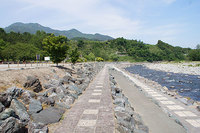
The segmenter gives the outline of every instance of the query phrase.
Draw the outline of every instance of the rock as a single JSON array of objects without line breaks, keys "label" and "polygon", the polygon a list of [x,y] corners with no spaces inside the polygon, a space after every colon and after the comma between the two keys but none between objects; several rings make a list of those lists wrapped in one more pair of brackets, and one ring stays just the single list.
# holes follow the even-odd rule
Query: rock
[{"label": "rock", "polygon": [[38,93],[38,92],[42,91],[42,86],[39,80],[39,79],[34,76],[29,76],[28,75],[27,80],[24,84],[23,86],[26,88],[30,88],[34,90],[33,91]]},{"label": "rock", "polygon": [[36,114],[34,114],[32,115],[33,121],[39,123],[39,122],[45,124],[45,125],[48,124],[58,122],[61,118],[64,112],[64,110],[59,108],[52,107],[48,107],[50,108],[45,109],[40,112]]},{"label": "rock", "polygon": [[55,100],[51,97],[50,97],[46,99],[45,103],[48,105],[54,106],[55,102]]},{"label": "rock", "polygon": [[3,133],[27,133],[27,129],[24,127],[22,123],[20,123],[20,121],[15,118],[11,117],[9,118],[4,121],[3,122],[1,126],[0,127],[0,132]]},{"label": "rock", "polygon": [[69,105],[73,104],[75,100],[74,97],[70,96],[66,96],[63,100],[64,103],[68,105]]},{"label": "rock", "polygon": [[25,125],[29,122],[30,118],[26,110],[27,110],[25,106],[20,102],[16,99],[13,99],[11,102],[10,108],[11,106],[12,110],[13,108],[16,114],[19,118]]},{"label": "rock", "polygon": [[166,91],[168,91],[168,88],[165,86],[162,88]]},{"label": "rock", "polygon": [[71,106],[65,103],[61,102],[55,102],[55,105],[59,107],[60,108],[66,109],[70,109],[71,107]]},{"label": "rock", "polygon": [[25,104],[29,104],[30,100],[31,99],[36,97],[36,94],[35,93],[28,90],[26,90],[21,96],[21,98]]},{"label": "rock", "polygon": [[125,100],[122,98],[117,98],[114,100],[114,104],[116,104],[118,106],[124,107],[125,105]]},{"label": "rock", "polygon": [[57,87],[63,85],[63,81],[61,80],[60,80],[53,79],[49,81],[49,85],[50,83],[53,87]]},{"label": "rock", "polygon": [[198,106],[196,107],[199,112],[200,110],[200,106]]},{"label": "rock", "polygon": [[0,120],[4,120],[12,116],[15,117],[16,117],[15,111],[11,108],[9,108],[5,109],[1,114],[0,112]]},{"label": "rock", "polygon": [[195,101],[193,99],[189,99],[187,102],[187,106],[188,104],[189,106],[194,104]]},{"label": "rock", "polygon": [[182,97],[177,97],[178,100],[186,105],[188,104],[187,101],[187,99]]},{"label": "rock", "polygon": [[12,100],[12,96],[8,93],[0,93],[0,101],[5,107],[9,107]]},{"label": "rock", "polygon": [[119,124],[118,123],[116,128],[118,132],[119,130],[119,133],[131,133],[131,130]]},{"label": "rock", "polygon": [[46,89],[50,89],[48,88],[55,87],[51,84],[47,83],[42,86]]},{"label": "rock", "polygon": [[5,107],[0,101],[0,114],[5,108]]},{"label": "rock", "polygon": [[44,123],[39,123],[29,122],[28,127],[28,132],[31,133],[48,133],[48,127],[43,124]]},{"label": "rock", "polygon": [[60,87],[57,87],[56,92],[58,94],[68,94],[68,92],[66,88],[62,86],[58,86]]},{"label": "rock", "polygon": [[9,88],[5,91],[8,93],[13,97],[18,97],[25,91],[23,89],[15,87],[10,87],[12,88]]},{"label": "rock", "polygon": [[82,90],[77,87],[74,85],[70,85],[68,88],[70,93],[77,94],[78,95],[82,94]]},{"label": "rock", "polygon": [[29,109],[29,114],[38,113],[43,109],[42,106],[41,102],[37,100],[33,99],[30,100]]}]

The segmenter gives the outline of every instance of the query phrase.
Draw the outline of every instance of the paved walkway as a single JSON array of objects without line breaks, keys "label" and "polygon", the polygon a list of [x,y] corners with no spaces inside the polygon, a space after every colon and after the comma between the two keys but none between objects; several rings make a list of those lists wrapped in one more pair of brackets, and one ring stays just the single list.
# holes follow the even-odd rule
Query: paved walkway
[{"label": "paved walkway", "polygon": [[68,112],[62,123],[60,127],[56,129],[55,133],[114,133],[115,129],[115,123],[114,118],[113,105],[109,83],[109,78],[108,71],[106,67],[104,67],[104,69],[99,73],[86,90],[79,98]]},{"label": "paved walkway", "polygon": [[[135,78],[134,78],[126,73],[115,67],[116,70],[121,72],[142,89],[144,93],[139,92],[139,89],[134,89],[133,84],[127,84],[127,82],[125,86],[124,82],[128,79],[126,79],[123,81],[121,76],[121,78],[117,80],[122,86],[125,94],[129,99],[131,103],[133,103],[134,108],[141,114],[143,119],[146,123],[145,124],[149,127],[150,131],[150,132],[154,133],[162,131],[162,133],[166,132],[166,133],[170,132],[179,133],[186,132],[178,126],[173,123],[176,123],[169,120],[159,111],[159,109],[158,105],[156,110],[155,104],[153,105],[152,106],[152,101],[156,102],[160,105],[162,109],[167,110],[174,118],[179,120],[182,123],[189,133],[199,133],[200,131],[200,113],[196,111],[181,103],[175,99],[167,95],[163,94],[159,91],[149,87]],[[155,131],[156,128],[156,130],[160,127],[160,131]],[[145,93],[148,97],[144,96]],[[151,96],[151,99],[147,98]],[[129,86],[127,89],[127,85]]]}]

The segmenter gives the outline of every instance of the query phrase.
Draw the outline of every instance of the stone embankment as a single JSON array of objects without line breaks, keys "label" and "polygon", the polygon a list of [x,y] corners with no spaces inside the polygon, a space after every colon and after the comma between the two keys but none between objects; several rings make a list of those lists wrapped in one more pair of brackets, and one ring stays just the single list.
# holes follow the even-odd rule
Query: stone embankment
[{"label": "stone embankment", "polygon": [[110,83],[112,95],[114,106],[114,112],[116,120],[116,132],[121,133],[133,133],[131,132],[138,133],[148,133],[149,131],[147,126],[145,126],[140,115],[135,112],[133,106],[132,108],[129,102],[127,97],[122,93],[122,89],[118,87],[116,82],[113,76],[111,74],[110,76]]},{"label": "stone embankment", "polygon": [[102,63],[89,63],[85,64],[79,64],[70,69],[71,68],[59,67],[65,71],[65,76],[63,77],[56,76],[56,71],[54,70],[55,74],[54,79],[49,79],[48,83],[44,84],[41,84],[40,79],[36,77],[31,75],[27,77],[27,81],[23,83],[24,88],[20,88],[14,87],[9,88],[4,92],[0,93],[0,133],[11,133],[15,132],[24,133],[28,132],[33,133],[47,133],[48,129],[47,125],[51,123],[55,123],[61,120],[63,113],[68,109],[69,109],[74,102],[82,92],[86,89],[90,82],[97,73],[105,65]]}]

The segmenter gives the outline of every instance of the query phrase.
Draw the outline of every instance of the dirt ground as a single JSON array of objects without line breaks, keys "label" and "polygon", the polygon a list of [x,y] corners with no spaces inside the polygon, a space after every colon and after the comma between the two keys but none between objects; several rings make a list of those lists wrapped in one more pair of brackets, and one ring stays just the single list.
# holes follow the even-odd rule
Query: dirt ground
[{"label": "dirt ground", "polygon": [[[63,77],[65,73],[63,69],[55,67],[46,67],[44,68],[39,68],[31,69],[19,70],[1,71],[0,74],[0,92],[2,92],[6,90],[8,88],[14,86],[16,86],[20,88],[23,88],[23,84],[24,84],[27,78],[27,76],[35,76],[39,78],[39,79],[42,84],[47,82],[49,80],[47,79],[55,78],[55,75],[60,76],[58,77]],[[52,71],[55,70],[54,72]]]}]

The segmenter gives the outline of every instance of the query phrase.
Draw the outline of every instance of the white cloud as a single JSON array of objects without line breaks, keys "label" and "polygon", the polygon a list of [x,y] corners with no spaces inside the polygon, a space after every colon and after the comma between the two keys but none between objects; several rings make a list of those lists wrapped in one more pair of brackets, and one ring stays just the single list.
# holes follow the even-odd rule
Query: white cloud
[{"label": "white cloud", "polygon": [[[59,12],[57,20],[52,20],[48,22],[52,23],[56,23],[60,22],[62,23],[66,22],[66,24],[73,22],[74,22],[73,26],[76,26],[70,28],[77,28],[82,31],[85,32],[91,31],[92,33],[97,32],[104,34],[108,34],[111,35],[115,37],[122,36],[130,36],[131,33],[136,32],[140,26],[140,22],[139,20],[135,20],[122,16],[126,13],[125,12],[119,8],[113,6],[104,0],[41,0],[18,0],[25,2],[30,3],[30,8],[39,8],[53,9]],[[27,9],[28,10],[29,8],[24,8],[23,11]],[[69,28],[68,24],[67,26]]]},{"label": "white cloud", "polygon": [[120,7],[120,3],[126,6],[129,4],[134,5],[132,13],[139,14],[145,10],[151,4],[155,6],[163,3],[170,4],[176,1],[174,0],[127,0],[121,1],[123,0],[117,0],[119,5],[117,6],[112,4],[113,0],[16,0],[18,1],[26,3],[30,5],[20,10],[23,12],[27,12],[31,9],[35,10],[44,9],[42,10],[49,9],[53,10],[58,13],[52,15],[47,13],[47,17],[41,18],[39,23],[56,29],[67,30],[71,28],[76,28],[81,31],[87,33],[97,33],[106,34],[115,37],[124,37],[130,39],[139,39],[143,40],[148,43],[156,43],[159,38],[165,41],[171,41],[175,39],[174,37],[180,32],[179,27],[175,24],[167,24],[155,26],[151,26],[143,22],[139,18],[127,16],[125,15],[129,13],[129,10]]}]

